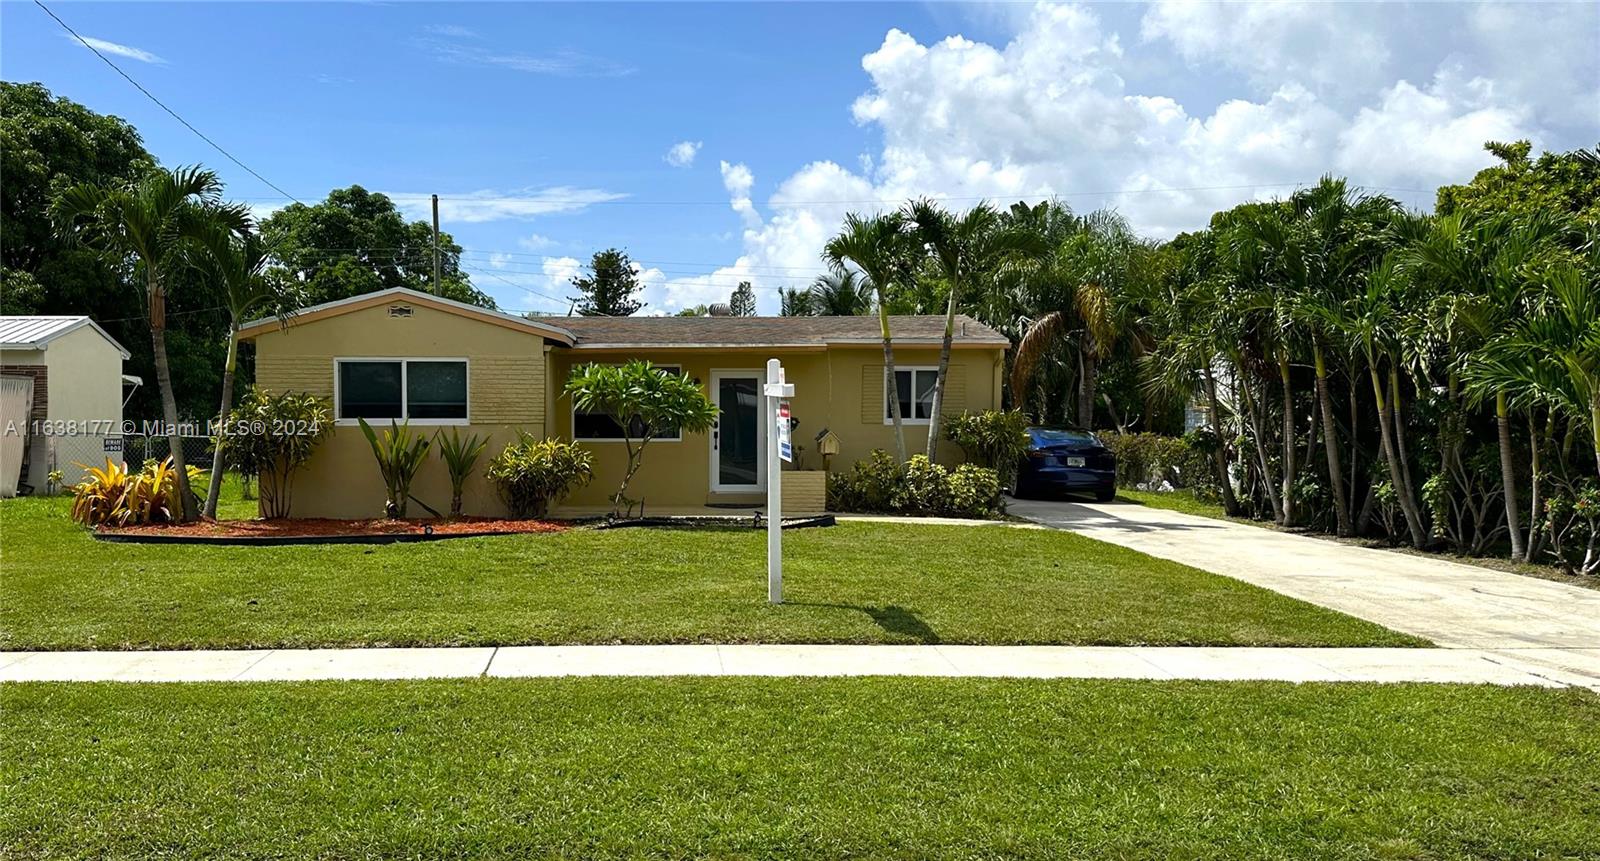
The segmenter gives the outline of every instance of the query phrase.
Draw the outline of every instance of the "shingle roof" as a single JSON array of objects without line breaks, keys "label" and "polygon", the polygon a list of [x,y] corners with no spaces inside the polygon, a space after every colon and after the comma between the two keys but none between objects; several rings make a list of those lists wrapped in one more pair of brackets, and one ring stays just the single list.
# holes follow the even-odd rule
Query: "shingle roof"
[{"label": "shingle roof", "polygon": [[124,359],[130,358],[130,353],[88,316],[0,316],[0,349],[42,349],[51,341],[84,326],[92,327],[121,353]]},{"label": "shingle roof", "polygon": [[[676,317],[572,317],[532,317],[575,334],[577,348],[595,349],[613,347],[821,347],[829,344],[882,343],[877,316],[795,317],[744,317],[720,316]],[[895,316],[890,317],[891,333],[895,344],[936,344],[943,338],[944,316]],[[955,344],[1008,346],[1008,339],[1000,332],[965,315],[956,316],[954,339]]]}]

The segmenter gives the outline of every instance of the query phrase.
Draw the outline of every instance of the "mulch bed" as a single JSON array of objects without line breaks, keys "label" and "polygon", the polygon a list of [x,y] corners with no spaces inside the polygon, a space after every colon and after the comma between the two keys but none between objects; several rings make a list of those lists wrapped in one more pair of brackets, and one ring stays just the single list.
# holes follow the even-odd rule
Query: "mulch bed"
[{"label": "mulch bed", "polygon": [[452,521],[375,519],[367,520],[309,519],[203,521],[190,524],[159,524],[97,529],[94,534],[96,539],[113,542],[223,544],[248,545],[363,543],[376,544],[515,534],[560,532],[571,527],[567,524],[550,521],[463,517]]}]

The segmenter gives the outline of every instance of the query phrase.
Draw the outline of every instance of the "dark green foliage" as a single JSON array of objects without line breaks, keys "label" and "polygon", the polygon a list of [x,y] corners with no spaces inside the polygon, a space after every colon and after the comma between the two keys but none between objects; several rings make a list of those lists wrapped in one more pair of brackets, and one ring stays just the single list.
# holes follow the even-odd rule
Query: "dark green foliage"
[{"label": "dark green foliage", "polygon": [[291,515],[293,475],[310,457],[317,445],[333,432],[332,403],[309,394],[288,392],[276,395],[252,387],[239,399],[222,424],[221,444],[224,461],[228,468],[243,475],[256,477],[259,482],[259,513],[265,518],[281,518]]},{"label": "dark green foliage", "polygon": [[474,287],[468,274],[460,268],[461,248],[448,233],[440,232],[440,284],[432,284],[433,247],[431,223],[421,220],[408,222],[390,198],[357,185],[331,191],[323,202],[310,205],[293,203],[262,221],[261,232],[272,252],[302,284],[307,302],[314,304],[397,287],[405,287],[488,308],[495,308],[494,300]]},{"label": "dark green foliage", "polygon": [[966,463],[953,470],[931,461],[924,455],[915,455],[902,467],[886,451],[874,450],[868,459],[855,463],[849,472],[829,474],[828,483],[828,507],[830,511],[984,518],[1003,512],[1001,485],[994,470]]},{"label": "dark green foliage", "polygon": [[1176,488],[1191,488],[1215,491],[1215,474],[1210,462],[1209,444],[1214,438],[1209,434],[1198,434],[1191,437],[1172,437],[1149,433],[1133,433],[1123,434],[1101,431],[1096,437],[1117,456],[1118,485],[1122,487],[1157,486],[1165,482]]},{"label": "dark green foliage", "polygon": [[434,441],[446,466],[452,488],[450,515],[458,518],[462,513],[462,503],[463,487],[488,441],[474,433],[466,438],[460,437],[459,428],[451,427],[448,436],[442,430],[435,433]]},{"label": "dark green foliage", "polygon": [[1537,159],[1530,158],[1531,146],[1527,140],[1510,143],[1488,142],[1484,148],[1499,158],[1502,163],[1479,171],[1468,184],[1443,186],[1437,190],[1436,214],[1449,215],[1459,212],[1480,216],[1510,215],[1524,216],[1536,213],[1565,214],[1589,221],[1600,221],[1600,147],[1563,153],[1545,152]]},{"label": "dark green foliage", "polygon": [[[69,99],[55,97],[41,85],[0,82],[0,281],[0,314],[89,315],[132,353],[124,368],[144,381],[124,411],[132,419],[157,418],[161,412],[148,322],[141,286],[132,282],[132,270],[87,247],[62,240],[52,226],[48,211],[57,194],[74,185],[122,186],[156,168],[155,159],[145,150],[137,130],[118,117],[98,114]],[[216,334],[227,325],[216,291],[194,272],[176,272],[169,276],[167,350],[180,417],[214,415],[222,376],[224,346]]]},{"label": "dark green foliage", "polygon": [[756,316],[757,310],[755,297],[751,283],[747,281],[741,281],[732,293],[729,302],[730,313],[734,316],[741,317],[749,317]]},{"label": "dark green foliage", "polygon": [[385,516],[391,518],[405,518],[411,498],[410,486],[425,460],[432,441],[429,437],[413,432],[407,422],[396,423],[391,421],[390,427],[379,436],[363,418],[357,421],[376,459],[386,487],[387,497],[384,506]]},{"label": "dark green foliage", "polygon": [[980,465],[994,469],[1002,487],[1010,487],[1015,478],[1018,463],[1026,454],[1030,441],[1026,430],[1030,423],[1028,417],[1019,410],[1003,411],[990,410],[977,413],[966,412],[945,419],[943,433],[960,446],[968,457]]},{"label": "dark green foliage", "polygon": [[572,489],[585,485],[591,480],[593,471],[592,453],[577,444],[550,439],[540,440],[524,432],[489,463],[487,474],[515,518],[541,518],[547,515],[552,504],[560,502]]},{"label": "dark green foliage", "polygon": [[644,288],[638,276],[638,268],[623,251],[612,248],[594,253],[587,274],[573,277],[570,283],[582,293],[577,299],[577,312],[584,316],[631,316],[646,306],[635,298]]}]

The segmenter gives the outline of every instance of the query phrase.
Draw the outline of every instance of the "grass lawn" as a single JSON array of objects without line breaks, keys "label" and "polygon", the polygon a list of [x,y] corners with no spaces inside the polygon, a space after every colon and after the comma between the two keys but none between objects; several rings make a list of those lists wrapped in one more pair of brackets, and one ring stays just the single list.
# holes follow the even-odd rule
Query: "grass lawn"
[{"label": "grass lawn", "polygon": [[483,857],[1045,858],[1462,859],[1594,858],[1600,838],[1600,699],[1582,691],[1417,685],[885,679],[593,679],[426,682],[214,684],[13,684],[0,688],[0,768],[8,800],[0,809],[0,844],[12,858]]},{"label": "grass lawn", "polygon": [[1215,503],[1197,499],[1191,489],[1179,489],[1168,492],[1146,491],[1123,488],[1117,491],[1117,497],[1119,501],[1131,502],[1153,508],[1176,511],[1182,513],[1219,519],[1228,519],[1237,522],[1264,525],[1244,518],[1229,518],[1220,503]]},{"label": "grass lawn", "polygon": [[7,649],[264,647],[331,645],[458,645],[633,642],[902,642],[1118,644],[1425,645],[1422,641],[1247,584],[1067,533],[994,526],[859,523],[790,532],[785,539],[787,605],[765,603],[764,533],[752,530],[590,530],[381,546],[217,547],[99,543],[67,519],[65,499],[22,499],[0,503],[0,647]]}]

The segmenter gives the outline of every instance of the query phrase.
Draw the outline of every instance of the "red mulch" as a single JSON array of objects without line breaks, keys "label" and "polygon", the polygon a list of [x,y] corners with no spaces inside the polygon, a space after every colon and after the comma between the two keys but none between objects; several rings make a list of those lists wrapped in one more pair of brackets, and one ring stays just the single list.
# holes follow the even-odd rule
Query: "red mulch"
[{"label": "red mulch", "polygon": [[191,524],[154,524],[105,529],[106,532],[120,533],[203,536],[281,537],[399,534],[420,534],[430,525],[436,534],[483,533],[509,534],[558,532],[570,528],[567,524],[550,521],[463,517],[452,521],[371,519],[367,520],[311,519],[201,521]]}]

